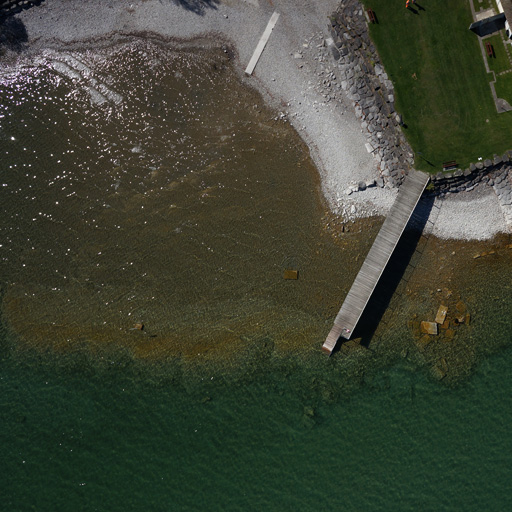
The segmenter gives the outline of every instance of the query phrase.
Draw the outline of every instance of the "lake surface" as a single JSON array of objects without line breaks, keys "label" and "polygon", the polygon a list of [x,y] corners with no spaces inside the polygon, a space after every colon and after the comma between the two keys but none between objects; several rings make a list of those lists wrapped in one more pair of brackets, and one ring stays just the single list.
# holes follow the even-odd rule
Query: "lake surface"
[{"label": "lake surface", "polygon": [[[279,112],[265,106],[259,94],[242,83],[233,66],[230,49],[195,43],[176,48],[151,40],[135,40],[111,48],[71,52],[49,51],[3,71],[0,80],[0,125],[3,213],[0,219],[2,318],[0,353],[0,441],[2,494],[8,510],[321,510],[335,508],[345,510],[504,510],[509,504],[510,421],[512,302],[512,252],[506,235],[487,243],[441,241],[408,231],[355,337],[330,359],[319,351],[335,315],[376,234],[382,218],[345,225],[325,210],[315,169],[303,143]],[[433,320],[440,304],[449,306],[448,323],[437,338],[424,338],[419,329],[420,320]],[[284,269],[299,270],[299,280],[283,280]]]}]

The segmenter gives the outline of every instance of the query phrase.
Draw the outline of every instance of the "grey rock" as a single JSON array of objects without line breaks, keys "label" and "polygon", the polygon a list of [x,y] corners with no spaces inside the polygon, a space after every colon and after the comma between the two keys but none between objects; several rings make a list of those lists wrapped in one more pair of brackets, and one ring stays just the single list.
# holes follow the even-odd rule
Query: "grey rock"
[{"label": "grey rock", "polygon": [[490,159],[486,159],[484,162],[484,166],[487,168],[489,168],[493,166],[493,164],[491,160]]},{"label": "grey rock", "polygon": [[360,181],[358,184],[358,186],[359,190],[363,191],[366,190],[367,186],[365,182],[364,181]]}]

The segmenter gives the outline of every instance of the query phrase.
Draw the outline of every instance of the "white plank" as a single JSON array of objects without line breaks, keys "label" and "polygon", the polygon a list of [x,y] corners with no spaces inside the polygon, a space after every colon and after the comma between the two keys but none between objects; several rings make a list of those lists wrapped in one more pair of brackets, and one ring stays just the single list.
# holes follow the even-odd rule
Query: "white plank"
[{"label": "white plank", "polygon": [[252,75],[258,61],[267,43],[271,33],[274,27],[277,22],[280,15],[276,10],[272,15],[263,34],[260,39],[252,56],[249,62],[245,71],[246,75]]}]

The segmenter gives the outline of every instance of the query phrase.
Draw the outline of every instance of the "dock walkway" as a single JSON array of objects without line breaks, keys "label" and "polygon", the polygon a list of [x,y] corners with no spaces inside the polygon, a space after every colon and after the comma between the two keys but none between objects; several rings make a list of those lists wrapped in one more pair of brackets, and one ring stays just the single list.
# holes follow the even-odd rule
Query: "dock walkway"
[{"label": "dock walkway", "polygon": [[322,348],[326,352],[331,354],[334,349],[339,338],[342,337],[348,340],[352,334],[360,317],[384,270],[430,178],[427,174],[417,171],[410,171],[400,188],[397,197],[374,242],[335,320],[332,328]]}]

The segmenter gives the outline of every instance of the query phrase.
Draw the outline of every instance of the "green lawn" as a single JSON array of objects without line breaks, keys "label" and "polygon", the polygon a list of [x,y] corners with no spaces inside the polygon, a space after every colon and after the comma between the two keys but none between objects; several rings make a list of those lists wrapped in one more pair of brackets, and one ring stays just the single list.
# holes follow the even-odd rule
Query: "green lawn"
[{"label": "green lawn", "polygon": [[395,86],[396,110],[402,114],[406,127],[404,132],[416,154],[416,168],[434,172],[441,170],[443,161],[455,160],[463,167],[480,157],[487,158],[496,153],[501,154],[512,147],[512,113],[497,114],[489,85],[492,75],[486,73],[482,56],[476,35],[468,30],[472,19],[468,0],[418,0],[415,7],[417,14],[405,9],[405,2],[401,0],[364,0],[365,6],[374,9],[380,24],[370,26],[370,32],[389,76]]},{"label": "green lawn", "polygon": [[[495,88],[498,97],[505,99],[512,106],[512,73],[506,73],[508,74],[497,77]],[[512,133],[511,138],[512,140]]]},{"label": "green lawn", "polygon": [[[485,42],[488,42],[493,45],[494,53],[494,57],[487,57],[489,68],[496,73],[496,81],[495,88],[498,97],[507,100],[512,106],[512,65],[508,57],[503,40],[504,34],[502,30],[503,34],[499,33],[485,39]],[[505,71],[509,71],[508,73],[500,74]]]}]

